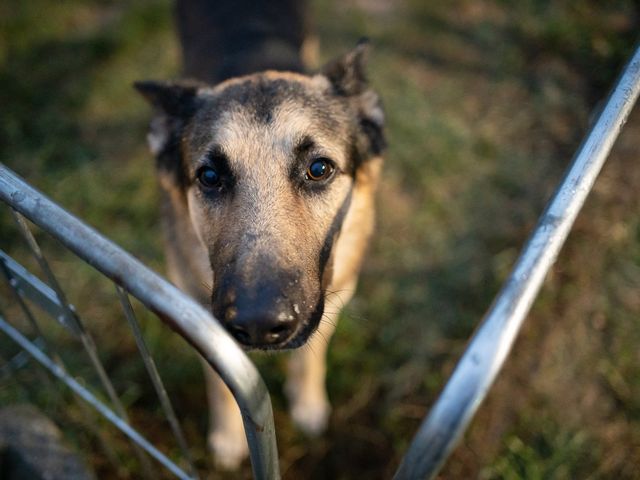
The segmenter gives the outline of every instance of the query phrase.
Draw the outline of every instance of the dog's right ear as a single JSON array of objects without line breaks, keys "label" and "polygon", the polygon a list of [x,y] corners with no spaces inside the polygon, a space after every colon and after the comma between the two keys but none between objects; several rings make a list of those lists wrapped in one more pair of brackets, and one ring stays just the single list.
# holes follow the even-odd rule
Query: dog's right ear
[{"label": "dog's right ear", "polygon": [[164,113],[170,116],[186,119],[192,115],[195,110],[196,99],[200,85],[192,82],[168,82],[146,81],[134,82],[134,87],[155,107],[159,109]]},{"label": "dog's right ear", "polygon": [[168,82],[142,81],[135,82],[134,86],[151,105],[155,107],[156,114],[151,123],[147,139],[152,153],[158,156],[164,153],[174,153],[164,151],[173,148],[181,136],[184,125],[194,113],[197,107],[197,96],[200,85],[193,82]]},{"label": "dog's right ear", "polygon": [[156,110],[154,117],[151,122],[147,139],[150,150],[155,155],[157,168],[163,173],[162,178],[168,180],[177,185],[183,185],[185,180],[180,142],[185,124],[192,117],[196,110],[198,102],[197,97],[200,85],[192,82],[167,82],[143,81],[134,83],[134,86],[142,95]]}]

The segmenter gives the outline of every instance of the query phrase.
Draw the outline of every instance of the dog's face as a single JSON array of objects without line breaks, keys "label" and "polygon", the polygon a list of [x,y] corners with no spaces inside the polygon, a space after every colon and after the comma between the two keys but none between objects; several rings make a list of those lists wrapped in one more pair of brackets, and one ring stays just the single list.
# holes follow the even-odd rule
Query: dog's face
[{"label": "dog's face", "polygon": [[352,52],[328,65],[322,73],[312,76],[289,73],[267,72],[229,80],[214,87],[179,84],[140,83],[136,86],[158,109],[150,137],[164,188],[173,189],[173,198],[179,198],[198,238],[208,254],[214,287],[211,296],[212,312],[238,341],[249,348],[272,349],[294,348],[303,344],[317,326],[323,314],[325,292],[332,279],[333,249],[348,211],[359,168],[383,148],[383,117],[378,98],[366,85],[363,73],[365,46],[361,44]]}]

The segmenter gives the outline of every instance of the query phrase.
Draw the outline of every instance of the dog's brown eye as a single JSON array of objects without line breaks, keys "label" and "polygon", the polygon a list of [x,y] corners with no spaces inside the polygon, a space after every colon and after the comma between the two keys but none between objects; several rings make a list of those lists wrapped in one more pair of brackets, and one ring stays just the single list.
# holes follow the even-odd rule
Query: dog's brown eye
[{"label": "dog's brown eye", "polygon": [[333,166],[329,159],[323,158],[317,158],[310,164],[306,172],[306,176],[308,180],[318,181],[323,180],[329,177],[333,171]]},{"label": "dog's brown eye", "polygon": [[220,175],[216,169],[209,166],[205,166],[198,170],[197,175],[198,180],[204,187],[211,188],[216,187],[220,182]]}]

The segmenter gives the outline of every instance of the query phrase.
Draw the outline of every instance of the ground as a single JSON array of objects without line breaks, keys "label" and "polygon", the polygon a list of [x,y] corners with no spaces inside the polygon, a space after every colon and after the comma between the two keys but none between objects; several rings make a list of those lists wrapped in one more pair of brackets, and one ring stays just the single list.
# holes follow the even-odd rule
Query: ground
[{"label": "ground", "polygon": [[[292,427],[282,392],[283,360],[280,356],[256,357],[273,395],[283,478],[390,478],[425,413],[436,397],[502,282],[589,126],[590,119],[634,45],[640,13],[634,1],[483,1],[425,2],[417,0],[315,0],[315,22],[325,60],[351,47],[362,35],[372,39],[370,78],[383,97],[387,114],[389,147],[379,198],[378,226],[356,297],[342,317],[330,353],[329,393],[335,409],[327,435],[310,441]],[[533,309],[502,374],[440,477],[445,479],[640,478],[640,204],[637,154],[640,143],[640,111],[630,118]],[[155,181],[144,139],[150,111],[130,86],[135,79],[176,77],[180,66],[167,0],[149,0],[128,4],[100,0],[55,2],[7,0],[0,7],[0,159],[37,187],[159,271],[163,269]],[[136,346],[119,312],[112,288],[41,235],[52,263],[100,345],[102,357],[137,425],[165,450],[175,452],[142,365],[133,361]],[[204,444],[207,417],[199,362],[188,347],[150,315],[141,314],[145,332],[203,473],[211,468]],[[108,477],[114,470],[84,425],[82,412],[62,387],[56,393],[32,386],[41,378],[33,366],[0,381],[0,404],[31,400],[57,418],[73,444],[95,446],[87,456],[98,473]],[[121,435],[101,427],[120,460],[118,475],[137,479],[138,467]],[[29,263],[6,209],[0,213],[1,247]],[[53,326],[50,337],[64,347],[61,355],[77,373],[87,372],[84,355]],[[3,337],[0,342],[2,360],[16,351]]]}]

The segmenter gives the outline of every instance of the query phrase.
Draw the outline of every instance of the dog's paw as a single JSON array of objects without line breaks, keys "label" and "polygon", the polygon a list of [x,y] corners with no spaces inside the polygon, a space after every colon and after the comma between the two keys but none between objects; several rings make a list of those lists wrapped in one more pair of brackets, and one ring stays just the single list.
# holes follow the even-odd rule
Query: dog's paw
[{"label": "dog's paw", "polygon": [[326,430],[331,410],[330,404],[325,395],[319,395],[314,397],[299,397],[292,400],[291,407],[291,415],[295,424],[306,434],[312,436],[318,436]]},{"label": "dog's paw", "polygon": [[245,436],[238,437],[235,435],[230,435],[226,432],[210,432],[208,439],[209,448],[213,456],[216,467],[226,470],[234,470],[238,469],[244,459],[248,457],[248,447]]}]

